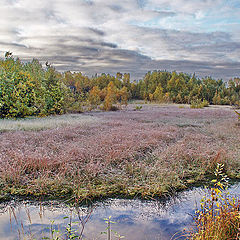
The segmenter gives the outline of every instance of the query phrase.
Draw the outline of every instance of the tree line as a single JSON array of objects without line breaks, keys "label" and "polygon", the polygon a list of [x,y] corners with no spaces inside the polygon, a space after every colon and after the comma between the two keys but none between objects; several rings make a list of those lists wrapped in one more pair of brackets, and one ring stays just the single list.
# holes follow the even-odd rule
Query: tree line
[{"label": "tree line", "polygon": [[59,72],[47,62],[44,68],[36,58],[30,62],[24,63],[18,58],[14,58],[11,52],[7,52],[4,59],[0,60],[0,118],[15,118],[29,116],[46,116],[52,114],[62,114],[66,112],[79,112],[99,108],[106,111],[115,110],[128,103],[129,99],[141,99],[147,101],[163,103],[165,102],[182,103],[190,104],[197,101],[223,105],[240,105],[240,78],[231,79],[226,83],[221,80],[216,80],[210,77],[200,78],[190,74],[164,71],[156,71],[148,72],[140,81],[130,81],[130,73],[118,73],[114,76],[105,73],[89,77],[79,72]]}]

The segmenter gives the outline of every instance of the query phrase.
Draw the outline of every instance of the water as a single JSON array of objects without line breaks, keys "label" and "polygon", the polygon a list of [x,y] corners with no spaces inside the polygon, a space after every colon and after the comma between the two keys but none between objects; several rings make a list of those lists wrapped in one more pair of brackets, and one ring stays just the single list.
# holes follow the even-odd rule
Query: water
[{"label": "water", "polygon": [[[185,229],[187,231],[192,228],[193,215],[196,209],[199,208],[199,201],[206,192],[206,190],[199,188],[195,188],[181,193],[177,196],[165,201],[147,201],[119,199],[109,199],[102,202],[96,203],[90,218],[85,225],[84,234],[85,239],[106,239],[106,235],[100,233],[106,230],[107,226],[104,219],[110,216],[112,221],[117,222],[111,225],[111,229],[124,236],[128,240],[162,240],[171,239],[172,235]],[[71,215],[71,208],[62,203],[56,202],[45,202],[41,204],[27,201],[23,202],[12,202],[0,205],[0,240],[8,240],[23,239],[23,231],[25,235],[25,239],[31,239],[26,236],[32,234],[32,239],[40,239],[44,236],[49,236],[49,228],[52,222],[53,228],[64,231],[69,222],[69,218],[63,218]],[[229,190],[233,195],[239,195],[240,191],[240,185],[239,183],[232,186]],[[79,212],[82,217],[86,217],[89,209],[82,207]],[[72,213],[73,221],[78,220],[77,214]],[[117,239],[113,232],[112,239]],[[184,235],[183,231],[176,236]]]}]

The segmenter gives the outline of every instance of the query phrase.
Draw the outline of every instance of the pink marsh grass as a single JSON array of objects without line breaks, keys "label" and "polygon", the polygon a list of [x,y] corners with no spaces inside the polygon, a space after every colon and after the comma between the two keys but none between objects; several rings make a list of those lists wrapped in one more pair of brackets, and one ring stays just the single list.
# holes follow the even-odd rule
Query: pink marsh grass
[{"label": "pink marsh grass", "polygon": [[[75,189],[80,188],[86,189],[88,185],[104,184],[103,191],[109,191],[114,193],[116,184],[123,184],[124,193],[128,195],[129,189],[138,189],[133,193],[137,191],[160,195],[163,190],[163,182],[174,185],[184,185],[189,176],[203,176],[206,172],[211,170],[217,155],[221,155],[220,160],[227,163],[228,169],[234,175],[239,167],[239,127],[236,123],[236,116],[230,108],[209,108],[201,109],[179,108],[174,105],[165,106],[157,105],[144,105],[142,111],[133,111],[135,105],[131,105],[125,110],[114,112],[96,112],[86,113],[82,116],[96,119],[85,125],[78,124],[38,131],[16,131],[4,132],[0,134],[0,177],[5,190],[15,188],[40,189],[37,185],[41,182],[43,190],[48,184],[63,184],[68,185]],[[160,187],[156,191],[156,184]],[[95,194],[87,192],[89,196]]]}]

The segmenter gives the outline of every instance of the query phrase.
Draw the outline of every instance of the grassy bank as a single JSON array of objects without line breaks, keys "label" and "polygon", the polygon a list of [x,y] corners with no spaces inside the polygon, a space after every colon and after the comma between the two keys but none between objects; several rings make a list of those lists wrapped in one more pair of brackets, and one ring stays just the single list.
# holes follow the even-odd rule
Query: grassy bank
[{"label": "grassy bank", "polygon": [[240,163],[239,134],[240,127],[237,123],[237,116],[230,107],[212,107],[201,109],[190,109],[188,105],[181,108],[176,105],[144,105],[140,111],[135,111],[135,104],[130,104],[127,109],[116,112],[94,112],[77,115],[67,115],[59,117],[50,117],[45,119],[9,120],[0,120],[0,191],[1,199],[5,199],[15,195],[36,197],[63,198],[74,197],[87,200],[111,196],[116,196],[150,198],[166,196],[177,190],[184,189],[190,185],[205,181],[216,167],[217,162],[224,163],[226,172],[231,178],[239,178]]}]

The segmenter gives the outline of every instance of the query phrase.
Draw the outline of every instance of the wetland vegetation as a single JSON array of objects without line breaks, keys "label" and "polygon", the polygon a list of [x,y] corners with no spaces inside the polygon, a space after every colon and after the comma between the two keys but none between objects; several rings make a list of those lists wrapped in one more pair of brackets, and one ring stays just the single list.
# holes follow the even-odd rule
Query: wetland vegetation
[{"label": "wetland vegetation", "polygon": [[87,112],[80,115],[76,114],[70,114],[40,119],[6,120],[1,120],[0,164],[1,178],[1,198],[4,199],[14,195],[57,198],[68,198],[73,197],[79,199],[91,200],[105,197],[116,196],[148,198],[161,197],[178,190],[184,189],[191,185],[205,181],[213,172],[217,163],[224,163],[228,176],[232,178],[239,178],[240,161],[239,142],[240,138],[238,121],[235,112],[229,107],[220,106],[201,109],[192,109],[187,105],[183,108],[176,105],[143,104],[141,111],[135,111],[136,104],[129,104],[124,110],[113,112]]}]

